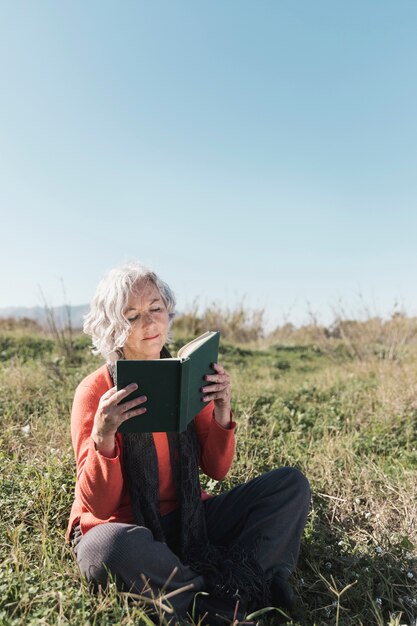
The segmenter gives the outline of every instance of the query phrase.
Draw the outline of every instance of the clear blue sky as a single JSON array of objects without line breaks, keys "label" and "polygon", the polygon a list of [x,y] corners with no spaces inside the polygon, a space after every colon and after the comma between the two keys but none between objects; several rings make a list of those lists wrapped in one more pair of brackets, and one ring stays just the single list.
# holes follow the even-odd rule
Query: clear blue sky
[{"label": "clear blue sky", "polygon": [[39,304],[38,284],[52,304],[62,304],[61,279],[71,304],[87,303],[104,271],[127,259],[139,259],[158,271],[175,289],[181,309],[198,297],[202,307],[214,300],[230,307],[244,297],[249,308],[264,307],[272,325],[288,317],[298,323],[306,320],[308,306],[324,318],[339,299],[354,311],[359,293],[379,312],[386,313],[399,301],[410,314],[417,314],[417,2],[407,1],[213,0],[84,1],[6,0],[0,4],[0,210],[2,215],[0,306]]}]

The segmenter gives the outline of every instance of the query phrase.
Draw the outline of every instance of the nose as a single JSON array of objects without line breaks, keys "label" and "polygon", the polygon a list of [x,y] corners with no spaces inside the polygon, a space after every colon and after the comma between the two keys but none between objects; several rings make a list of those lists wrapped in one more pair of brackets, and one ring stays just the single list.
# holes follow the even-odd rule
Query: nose
[{"label": "nose", "polygon": [[146,326],[151,324],[152,322],[153,321],[151,312],[145,312],[141,317],[141,321],[143,326]]}]

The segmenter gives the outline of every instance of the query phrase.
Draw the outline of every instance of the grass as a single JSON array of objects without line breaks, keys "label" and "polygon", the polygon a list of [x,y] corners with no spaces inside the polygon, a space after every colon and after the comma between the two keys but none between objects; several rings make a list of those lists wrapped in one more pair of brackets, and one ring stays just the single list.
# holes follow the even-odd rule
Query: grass
[{"label": "grass", "polygon": [[[247,316],[242,314],[243,335],[222,343],[221,361],[232,374],[235,415],[239,425],[237,455],[229,476],[221,483],[204,480],[214,494],[279,465],[296,465],[308,476],[312,487],[312,505],[303,540],[299,564],[293,579],[299,606],[291,621],[268,613],[258,617],[259,624],[287,623],[295,626],[332,625],[416,626],[417,620],[417,349],[409,320],[403,330],[397,318],[391,332],[377,333],[378,324],[372,322],[372,334],[356,324],[345,324],[337,336],[310,328],[264,338],[257,325],[251,334]],[[0,484],[0,625],[130,625],[149,622],[146,605],[118,593],[113,584],[104,594],[91,595],[63,538],[73,496],[75,469],[69,433],[69,417],[74,387],[101,362],[89,353],[87,340],[74,333],[70,357],[56,340],[36,327],[9,324],[0,328],[0,425]],[[192,334],[184,319],[175,332],[177,346]],[[230,313],[235,337],[239,335],[236,315]]]}]

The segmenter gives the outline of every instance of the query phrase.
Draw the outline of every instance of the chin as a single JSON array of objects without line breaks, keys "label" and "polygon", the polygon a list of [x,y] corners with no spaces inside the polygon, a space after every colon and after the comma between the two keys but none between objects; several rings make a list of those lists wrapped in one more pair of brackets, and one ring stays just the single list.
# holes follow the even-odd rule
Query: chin
[{"label": "chin", "polygon": [[160,357],[160,353],[163,347],[164,343],[159,340],[159,337],[158,340],[156,338],[154,341],[150,341],[143,351],[150,355],[150,358],[158,358]]}]

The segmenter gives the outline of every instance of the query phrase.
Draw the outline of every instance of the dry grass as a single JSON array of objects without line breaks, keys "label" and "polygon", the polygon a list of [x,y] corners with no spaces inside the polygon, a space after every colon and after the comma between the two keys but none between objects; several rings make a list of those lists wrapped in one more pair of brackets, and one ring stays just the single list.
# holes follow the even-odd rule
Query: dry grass
[{"label": "dry grass", "polygon": [[335,358],[349,358],[362,361],[374,358],[389,360],[399,360],[411,353],[417,344],[417,318],[411,318],[399,313],[394,313],[391,318],[386,319],[376,316],[360,320],[350,319],[341,313],[337,313],[333,322],[330,326],[326,327],[319,324],[314,320],[309,324],[298,328],[288,323],[274,330],[267,338],[268,343],[274,342],[286,345],[308,345],[315,344],[324,352]]},{"label": "dry grass", "polygon": [[[321,331],[323,344],[311,339],[311,327],[304,336],[287,334],[285,342],[276,335],[263,339],[263,349],[257,348],[260,336],[257,322],[252,335],[248,330],[251,316],[228,316],[223,323],[242,337],[252,338],[249,344],[222,341],[221,361],[232,374],[235,416],[238,422],[237,458],[225,482],[206,481],[213,494],[279,465],[297,465],[309,478],[313,490],[312,506],[304,536],[299,566],[293,578],[299,606],[290,623],[298,626],[341,625],[415,626],[417,618],[417,355],[413,320],[396,319],[382,324],[384,332],[373,321],[361,322],[359,336],[358,325],[347,325],[338,338]],[[0,456],[1,468],[0,503],[2,514],[0,525],[0,624],[11,625],[66,625],[149,624],[149,608],[141,601],[134,602],[117,593],[114,585],[98,596],[92,596],[79,575],[78,568],[63,539],[72,498],[75,470],[69,435],[69,415],[73,392],[79,380],[100,363],[90,355],[85,340],[74,336],[76,359],[65,357],[59,344],[35,330],[9,327],[0,331],[4,355],[0,368]],[[179,344],[193,327],[196,334],[207,327],[191,326],[201,319],[196,317],[177,327]],[[274,624],[280,622],[275,615],[259,617],[259,623]],[[361,343],[361,353],[347,349],[353,341]]]},{"label": "dry grass", "polygon": [[177,337],[192,337],[197,336],[208,329],[219,330],[223,338],[227,341],[235,343],[255,343],[263,339],[265,334],[264,327],[264,312],[262,309],[256,310],[248,310],[243,302],[234,308],[225,308],[218,304],[214,303],[201,313],[199,313],[198,303],[194,303],[190,310],[178,316],[174,322],[174,330]]}]

